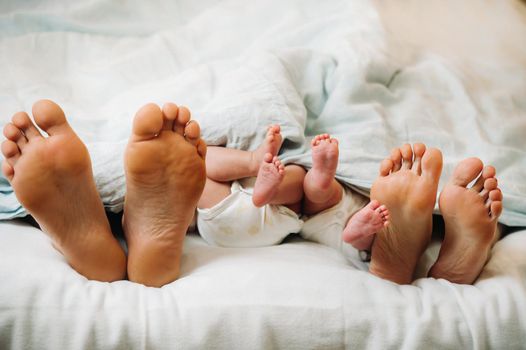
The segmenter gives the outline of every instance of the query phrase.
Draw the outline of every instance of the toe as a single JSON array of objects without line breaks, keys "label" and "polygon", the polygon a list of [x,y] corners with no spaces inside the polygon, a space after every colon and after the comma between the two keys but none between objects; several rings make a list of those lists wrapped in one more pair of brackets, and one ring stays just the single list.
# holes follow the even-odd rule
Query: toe
[{"label": "toe", "polygon": [[477,158],[467,158],[460,162],[456,167],[451,178],[450,182],[455,185],[465,187],[472,181],[481,173],[483,168],[483,164],[481,160]]},{"label": "toe", "polygon": [[428,148],[425,152],[422,158],[421,165],[422,171],[422,175],[427,177],[438,183],[442,169],[443,160],[442,159],[442,155],[441,151],[435,148]]},{"label": "toe", "polygon": [[29,117],[27,113],[23,112],[19,112],[14,115],[12,119],[12,123],[21,130],[22,130],[24,134],[28,140],[42,136]]},{"label": "toe", "polygon": [[413,151],[410,144],[404,144],[400,149],[403,160],[402,167],[402,169],[411,169],[413,161]]},{"label": "toe", "polygon": [[186,126],[190,122],[191,118],[191,114],[189,109],[183,106],[182,106],[178,108],[178,115],[176,120],[174,124],[174,127],[175,131],[181,135],[184,135]]},{"label": "toe", "polygon": [[390,159],[385,159],[381,162],[380,167],[380,176],[382,176],[384,177],[390,174],[391,171],[393,171],[394,164],[392,160]]},{"label": "toe", "polygon": [[6,138],[11,141],[15,142],[18,146],[21,151],[26,144],[27,144],[27,140],[25,136],[21,130],[13,124],[9,123],[4,126],[3,133]]},{"label": "toe", "polygon": [[400,149],[401,148],[396,148],[392,150],[390,156],[392,163],[393,161],[393,166],[392,171],[395,172],[401,169],[402,163],[402,155]]},{"label": "toe", "polygon": [[267,163],[271,163],[273,159],[273,155],[270,153],[266,153],[263,158],[263,161]]},{"label": "toe", "polygon": [[195,121],[191,119],[186,125],[184,129],[184,135],[187,141],[193,145],[196,147],[200,139],[200,128],[199,124]]},{"label": "toe", "polygon": [[181,134],[182,135],[183,130],[176,130],[177,128],[174,129],[174,125],[178,115],[178,106],[173,103],[165,103],[162,108],[163,117],[164,117],[162,130],[173,130]]},{"label": "toe", "polygon": [[40,100],[33,105],[32,111],[34,119],[37,125],[43,130],[50,135],[58,133],[66,132],[71,130],[67,121],[64,113],[62,109],[55,103],[49,100]]},{"label": "toe", "polygon": [[421,175],[421,160],[425,152],[426,148],[425,144],[420,143],[416,143],[413,145],[414,155],[414,160],[413,164],[411,168],[412,172],[418,175]]},{"label": "toe", "polygon": [[155,104],[151,103],[142,107],[136,114],[133,122],[132,135],[132,141],[142,141],[151,139],[157,136],[160,132],[163,126],[163,115],[161,109]]},{"label": "toe", "polygon": [[278,124],[274,124],[269,126],[267,134],[276,134],[280,133],[280,125]]},{"label": "toe", "polygon": [[492,201],[502,201],[503,197],[501,190],[497,188],[497,189],[492,190],[489,194],[489,199]]},{"label": "toe", "polygon": [[477,179],[473,185],[470,190],[472,190],[476,192],[480,192],[483,190],[485,179],[481,174]]},{"label": "toe", "polygon": [[204,140],[200,139],[199,140],[196,147],[199,155],[202,159],[205,159],[206,157],[207,150],[207,146]]},{"label": "toe", "polygon": [[495,220],[499,218],[502,212],[503,207],[501,201],[495,201],[497,202],[492,202],[490,206],[490,214],[491,218]]},{"label": "toe", "polygon": [[11,182],[14,176],[14,169],[12,165],[7,162],[7,160],[4,160],[2,163],[2,172],[9,182]]},{"label": "toe", "polygon": [[480,191],[480,195],[484,200],[484,201],[488,199],[489,195],[489,193],[493,190],[497,189],[498,185],[497,179],[495,178],[489,178],[484,181],[483,189]]},{"label": "toe", "polygon": [[482,175],[484,179],[495,177],[496,175],[496,170],[493,166],[489,165],[484,167]]},{"label": "toe", "polygon": [[370,209],[375,210],[379,208],[380,206],[380,204],[378,200],[371,200],[368,206],[369,206]]},{"label": "toe", "polygon": [[17,161],[20,156],[20,151],[18,145],[14,141],[10,140],[6,140],[1,144],[1,149],[2,153],[8,162],[12,165]]},{"label": "toe", "polygon": [[484,188],[484,184],[486,180],[487,179],[492,178],[496,175],[496,171],[494,167],[492,166],[485,166],[482,171],[482,173],[477,180],[473,185],[471,189],[477,192],[479,192]]}]

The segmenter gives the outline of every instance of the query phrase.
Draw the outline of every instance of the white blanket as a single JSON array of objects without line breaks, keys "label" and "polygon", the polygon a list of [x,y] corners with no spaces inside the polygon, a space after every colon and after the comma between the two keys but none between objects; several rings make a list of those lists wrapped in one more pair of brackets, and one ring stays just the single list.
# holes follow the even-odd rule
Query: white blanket
[{"label": "white blanket", "polygon": [[[498,168],[500,186],[505,196],[503,224],[526,226],[526,150],[524,139],[526,132],[526,47],[522,44],[526,35],[526,17],[522,8],[513,9],[512,3],[494,2],[492,8],[482,7],[475,0],[456,6],[457,13],[437,15],[447,5],[431,2],[425,7],[417,2],[408,3],[404,12],[383,4],[379,11],[367,0],[245,2],[232,0],[218,4],[212,1],[192,2],[150,2],[146,5],[91,1],[77,2],[64,8],[61,2],[50,1],[36,5],[4,6],[0,20],[0,48],[3,61],[0,67],[0,117],[5,123],[16,110],[29,110],[35,100],[46,97],[61,104],[82,138],[89,144],[99,189],[106,205],[116,211],[121,209],[124,193],[122,154],[135,110],[147,102],[173,101],[189,106],[202,126],[205,139],[210,143],[245,149],[256,148],[268,123],[281,123],[286,140],[282,153],[285,161],[310,166],[309,136],[322,132],[329,132],[340,139],[342,148],[338,177],[351,185],[368,189],[376,177],[379,163],[393,147],[403,143],[420,141],[443,150],[446,162],[443,177],[445,182],[458,160],[475,155]],[[4,179],[0,207],[4,219],[25,214]],[[496,10],[503,15],[497,23],[491,14]],[[477,17],[471,22],[464,19],[467,13]],[[483,23],[490,28],[484,31],[478,23]],[[406,23],[413,18],[413,27]]]}]

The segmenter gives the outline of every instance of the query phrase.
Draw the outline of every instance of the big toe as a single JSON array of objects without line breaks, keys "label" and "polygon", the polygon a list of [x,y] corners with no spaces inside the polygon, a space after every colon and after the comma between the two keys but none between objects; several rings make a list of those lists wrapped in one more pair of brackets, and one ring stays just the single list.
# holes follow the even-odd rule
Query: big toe
[{"label": "big toe", "polygon": [[458,164],[455,169],[452,176],[451,181],[454,185],[465,187],[476,178],[480,174],[483,169],[483,164],[481,160],[473,157],[465,159]]},{"label": "big toe", "polygon": [[163,126],[163,114],[160,108],[155,104],[151,103],[144,106],[136,113],[133,124],[132,133],[132,141],[141,141],[151,139],[157,136],[160,132]]},{"label": "big toe", "polygon": [[64,113],[60,106],[52,101],[48,100],[38,100],[33,106],[32,111],[34,119],[36,123],[39,127],[45,131],[50,135],[66,131],[70,131],[69,123],[68,124]]}]

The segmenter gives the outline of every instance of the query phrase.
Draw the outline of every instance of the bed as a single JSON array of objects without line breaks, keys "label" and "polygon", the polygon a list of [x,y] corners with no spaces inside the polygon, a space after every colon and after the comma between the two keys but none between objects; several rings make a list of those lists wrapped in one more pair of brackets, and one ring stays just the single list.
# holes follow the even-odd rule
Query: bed
[{"label": "bed", "polygon": [[0,119],[3,125],[17,110],[30,110],[33,102],[46,97],[59,103],[90,151],[98,188],[119,237],[118,223],[124,192],[122,153],[135,111],[144,103],[173,101],[191,108],[208,144],[251,149],[261,141],[261,130],[270,123],[280,123],[285,139],[281,159],[310,167],[309,139],[318,132],[329,132],[340,139],[341,154],[337,177],[365,194],[376,177],[378,163],[396,144],[420,141],[442,149],[445,162],[440,188],[460,159],[475,155],[498,169],[499,184],[505,196],[502,222],[506,234],[495,246],[490,260],[474,285],[462,285],[424,277],[440,246],[439,218],[434,242],[422,257],[414,284],[402,286],[374,277],[333,249],[292,236],[280,245],[261,248],[221,248],[208,245],[194,232],[186,235],[181,278],[161,288],[150,288],[127,281],[108,283],[90,281],[75,272],[52,246],[48,237],[29,222],[4,178],[0,183],[0,349],[151,349],[192,348],[242,349],[429,348],[522,349],[526,343],[526,59],[526,6],[520,1],[407,1],[396,4],[364,0],[243,2],[239,1],[82,1],[65,4],[51,1],[0,2]]}]

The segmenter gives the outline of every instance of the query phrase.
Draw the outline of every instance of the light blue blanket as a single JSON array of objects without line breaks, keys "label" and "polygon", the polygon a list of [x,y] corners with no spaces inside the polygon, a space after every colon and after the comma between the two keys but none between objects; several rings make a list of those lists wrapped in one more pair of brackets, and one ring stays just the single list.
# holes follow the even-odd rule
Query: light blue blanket
[{"label": "light blue blanket", "polygon": [[[0,109],[2,121],[7,122],[9,115],[20,109],[30,110],[31,103],[38,98],[52,98],[63,106],[73,125],[90,149],[97,183],[103,200],[110,210],[120,211],[124,195],[122,156],[134,112],[143,103],[172,101],[188,105],[201,125],[204,137],[209,144],[252,150],[262,141],[267,124],[280,123],[286,139],[280,154],[285,161],[310,167],[309,139],[317,133],[329,133],[339,139],[341,151],[338,179],[366,191],[377,176],[380,161],[388,155],[391,148],[406,142],[422,142],[442,150],[445,162],[441,186],[446,182],[457,162],[466,157],[476,156],[497,168],[499,184],[505,196],[502,223],[526,227],[526,52],[517,50],[506,63],[466,56],[454,60],[428,50],[405,45],[386,31],[376,13],[367,1],[331,1],[297,12],[297,3],[290,1],[271,17],[267,6],[246,4],[244,15],[216,13],[213,6],[203,12],[195,8],[181,9],[181,17],[152,24],[140,15],[128,24],[124,13],[113,14],[116,26],[99,28],[96,18],[88,15],[101,11],[100,4],[92,2],[85,8],[74,8],[57,17],[45,11],[35,12],[31,9],[11,9],[0,16],[0,56],[6,60],[0,67]],[[3,177],[0,181],[0,219],[26,215]],[[37,15],[39,23],[23,26]]]}]

